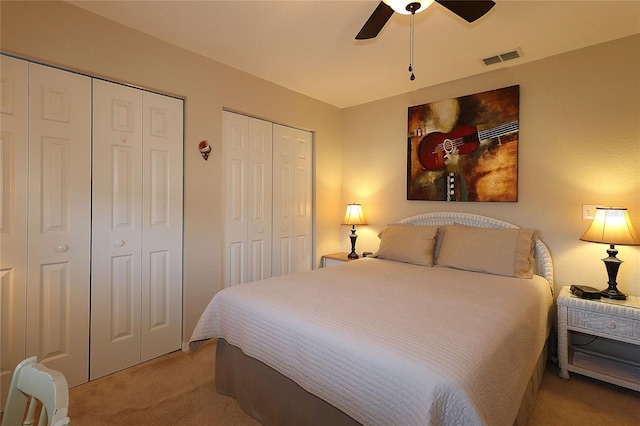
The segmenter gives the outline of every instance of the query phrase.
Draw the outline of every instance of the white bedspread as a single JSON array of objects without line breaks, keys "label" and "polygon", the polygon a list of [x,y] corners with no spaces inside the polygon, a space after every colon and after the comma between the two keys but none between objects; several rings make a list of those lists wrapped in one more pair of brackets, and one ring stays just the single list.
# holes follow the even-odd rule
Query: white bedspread
[{"label": "white bedspread", "polygon": [[193,350],[202,339],[220,337],[290,378],[304,388],[366,425],[438,425],[513,424],[528,380],[548,335],[548,316],[552,301],[549,284],[544,278],[518,279],[438,267],[424,267],[384,260],[368,258],[302,274],[278,277],[225,289],[214,297],[199,321],[190,341]]}]

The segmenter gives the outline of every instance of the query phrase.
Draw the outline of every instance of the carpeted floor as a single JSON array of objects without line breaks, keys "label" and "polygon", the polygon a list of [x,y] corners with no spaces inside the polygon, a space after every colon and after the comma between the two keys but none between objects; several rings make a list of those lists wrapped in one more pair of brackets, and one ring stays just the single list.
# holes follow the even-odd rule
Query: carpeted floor
[{"label": "carpeted floor", "polygon": [[535,405],[528,422],[528,426],[549,426],[553,425],[572,426],[636,426],[640,425],[640,392],[635,391],[576,374],[570,373],[570,380],[561,379],[558,374],[559,368],[553,363],[549,361],[536,399]]},{"label": "carpeted floor", "polygon": [[101,426],[111,425],[142,426],[179,425],[183,426],[198,425],[231,425],[246,426],[260,425],[257,421],[243,412],[233,398],[220,395],[215,391],[214,376],[215,344],[209,343],[204,345],[195,353],[175,352],[142,364],[70,389],[69,417],[73,426]]},{"label": "carpeted floor", "polygon": [[[215,343],[208,343],[194,354],[176,352],[80,386],[71,389],[69,414],[74,426],[130,425],[216,425],[247,426],[260,424],[242,411],[234,399],[217,394],[214,383]],[[640,393],[577,375],[566,381],[558,377],[557,368],[553,363],[549,363],[529,422],[529,426],[572,425],[640,425]]]}]

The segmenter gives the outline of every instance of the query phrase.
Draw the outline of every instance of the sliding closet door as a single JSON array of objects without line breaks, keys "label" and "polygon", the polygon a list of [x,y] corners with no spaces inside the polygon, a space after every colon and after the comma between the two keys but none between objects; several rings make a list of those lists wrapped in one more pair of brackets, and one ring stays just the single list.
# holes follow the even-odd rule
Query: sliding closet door
[{"label": "sliding closet door", "polygon": [[268,278],[271,274],[272,199],[271,191],[272,179],[272,123],[229,112],[223,112],[223,124],[224,192],[224,220],[225,226],[224,249],[224,285],[228,286]]},{"label": "sliding closet door", "polygon": [[140,312],[141,296],[142,198],[142,91],[120,85],[94,79],[93,91],[93,231],[91,273],[91,380],[139,363],[140,359],[141,317]]},{"label": "sliding closet door", "polygon": [[0,369],[0,407],[4,407],[13,372],[18,363],[25,358],[27,259],[27,208],[28,158],[28,62],[1,55],[0,94],[0,290]]},{"label": "sliding closet door", "polygon": [[297,272],[312,270],[312,136],[310,132],[274,124],[273,129],[273,275],[285,275]]},{"label": "sliding closet door", "polygon": [[91,188],[91,78],[30,63],[29,104],[29,175],[28,238],[27,335],[26,356],[36,355],[40,362],[53,369],[63,371],[70,386],[87,381],[88,363],[88,341],[90,274]]},{"label": "sliding closet door", "polygon": [[183,199],[183,101],[149,92],[143,92],[143,177],[142,262],[142,312],[141,361],[145,361],[181,348],[182,300],[182,233]]}]

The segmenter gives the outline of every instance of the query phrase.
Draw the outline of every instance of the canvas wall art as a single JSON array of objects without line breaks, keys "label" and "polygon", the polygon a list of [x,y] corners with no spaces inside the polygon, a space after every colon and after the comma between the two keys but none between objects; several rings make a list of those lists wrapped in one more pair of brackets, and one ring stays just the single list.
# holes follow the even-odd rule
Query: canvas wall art
[{"label": "canvas wall art", "polygon": [[408,117],[407,200],[490,202],[517,202],[518,190],[519,97],[519,85],[508,87],[447,100],[409,107]]}]

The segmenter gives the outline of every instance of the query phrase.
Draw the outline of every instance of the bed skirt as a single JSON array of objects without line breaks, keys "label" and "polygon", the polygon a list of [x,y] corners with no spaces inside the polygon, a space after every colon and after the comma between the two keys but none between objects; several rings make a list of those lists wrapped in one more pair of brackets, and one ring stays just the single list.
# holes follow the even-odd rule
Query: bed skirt
[{"label": "bed skirt", "polygon": [[240,407],[247,413],[264,425],[295,425],[324,426],[328,424],[339,426],[361,425],[354,419],[325,401],[306,391],[296,383],[260,361],[245,355],[240,349],[227,343],[224,339],[220,338],[217,343],[216,354],[215,379],[216,389],[219,393],[231,396],[238,400]]},{"label": "bed skirt", "polygon": [[[217,342],[216,355],[215,378],[216,388],[219,393],[234,397],[244,411],[264,425],[296,425],[323,426],[329,424],[339,426],[360,425],[354,419],[325,401],[306,391],[296,383],[260,361],[245,355],[240,349],[220,338]],[[543,377],[547,360],[547,345],[545,345],[533,371],[521,402],[519,412],[513,424],[524,426],[534,405],[536,395]]]}]

